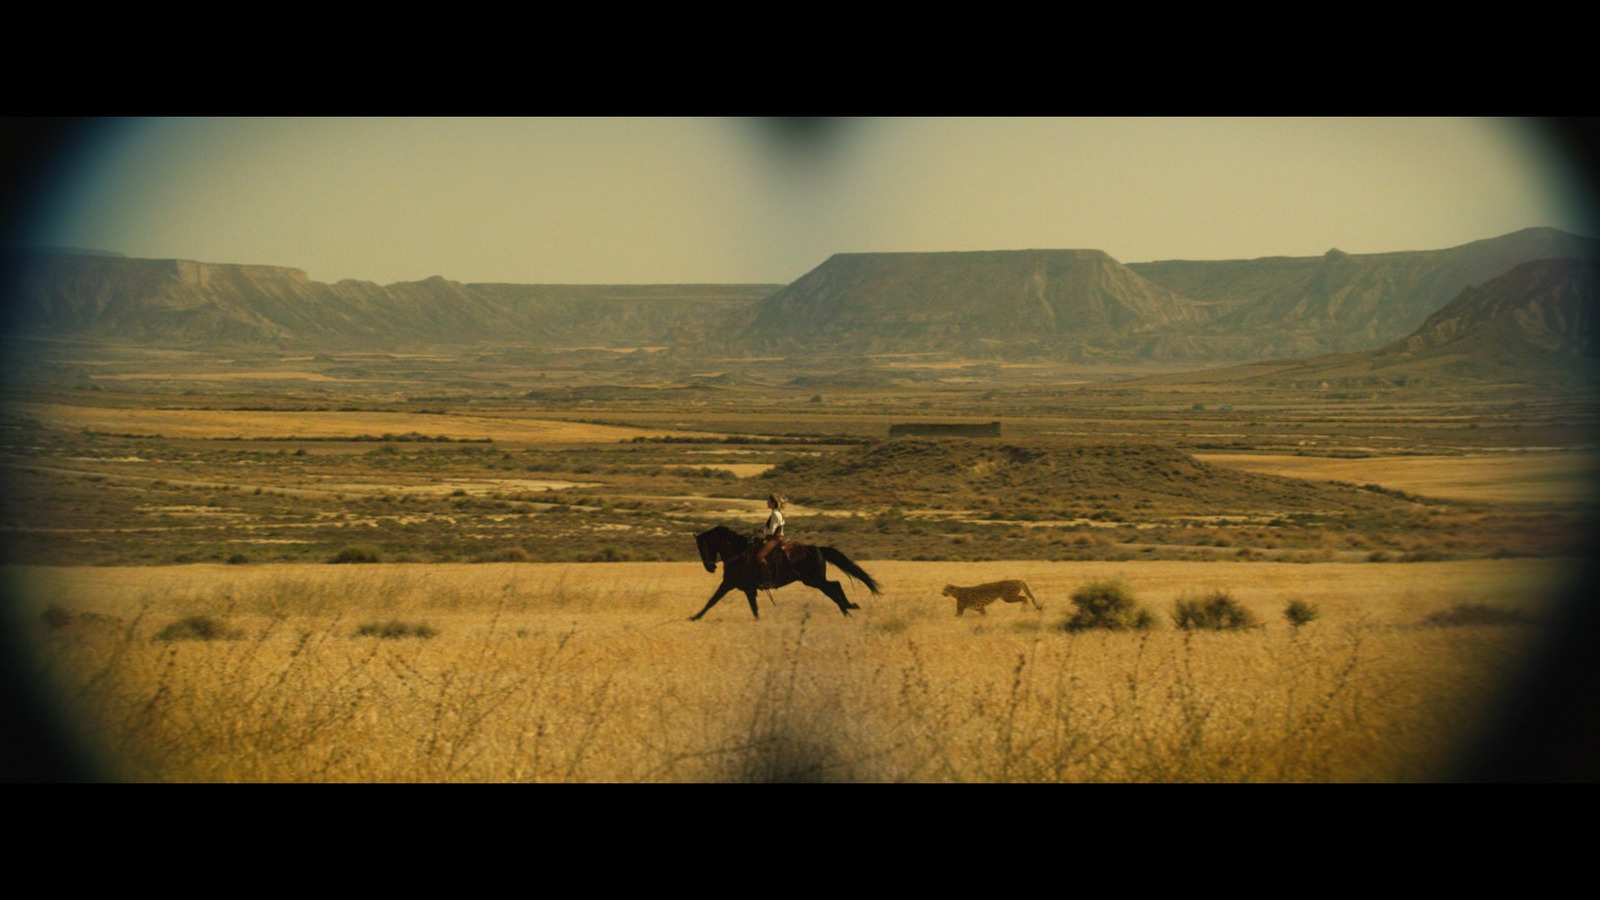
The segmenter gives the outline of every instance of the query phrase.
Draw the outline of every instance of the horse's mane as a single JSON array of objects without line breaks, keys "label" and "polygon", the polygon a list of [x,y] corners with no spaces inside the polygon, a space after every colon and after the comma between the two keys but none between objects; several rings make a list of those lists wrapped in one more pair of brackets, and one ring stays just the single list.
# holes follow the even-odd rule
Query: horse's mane
[{"label": "horse's mane", "polygon": [[723,525],[719,525],[697,536],[697,542],[703,542],[709,540],[730,541],[734,543],[741,549],[747,548],[751,545],[748,537],[735,530]]}]

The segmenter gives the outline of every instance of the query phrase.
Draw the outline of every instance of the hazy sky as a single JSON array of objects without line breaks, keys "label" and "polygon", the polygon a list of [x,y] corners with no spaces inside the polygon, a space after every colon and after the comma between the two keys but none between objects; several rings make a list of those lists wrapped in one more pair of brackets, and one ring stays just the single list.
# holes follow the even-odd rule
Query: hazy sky
[{"label": "hazy sky", "polygon": [[321,119],[107,121],[73,159],[31,231],[31,243],[113,250],[132,256],[292,266],[323,282],[351,278],[388,283],[439,275],[469,283],[791,282],[836,252],[1098,248],[1125,262],[1319,255],[1333,247],[1354,253],[1445,248],[1539,224],[1591,233],[1562,162],[1539,129],[1517,122],[1473,120],[1005,119],[849,120],[812,128],[771,126],[755,120]]}]

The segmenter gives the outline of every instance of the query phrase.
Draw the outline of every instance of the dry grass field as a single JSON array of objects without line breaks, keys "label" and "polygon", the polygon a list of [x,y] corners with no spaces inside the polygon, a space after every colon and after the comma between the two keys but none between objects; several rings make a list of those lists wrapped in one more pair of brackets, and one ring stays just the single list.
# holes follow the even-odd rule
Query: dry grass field
[{"label": "dry grass field", "polygon": [[[762,597],[759,622],[737,594],[690,623],[718,580],[693,563],[64,568],[14,567],[6,570],[23,627],[37,637],[39,676],[73,713],[115,777],[156,781],[1395,781],[1443,777],[1493,716],[1502,691],[1521,663],[1565,567],[1552,560],[1483,560],[1395,567],[1253,563],[932,563],[865,561],[886,592],[876,599],[835,572],[863,610],[845,619],[819,594],[797,585]],[[1117,579],[1160,620],[1152,631],[1062,631],[1074,590],[1101,579]],[[1179,598],[1222,590],[1255,615],[1261,626],[1232,632],[1178,631],[1167,614]],[[943,585],[1024,578],[1045,606],[1043,613],[1005,605],[957,619]],[[1429,624],[1430,616],[1481,605],[1504,613],[1500,624]],[[1316,620],[1294,628],[1282,616],[1290,600],[1318,609]]]},{"label": "dry grass field", "polygon": [[[1272,385],[1076,366],[989,365],[936,359],[812,361],[705,360],[599,352],[279,353],[272,351],[185,352],[48,344],[36,362],[15,363],[0,417],[0,540],[10,628],[29,637],[33,678],[97,747],[105,777],[143,781],[1408,781],[1451,777],[1500,709],[1574,563],[1590,548],[1600,418],[1583,391],[1531,399],[1518,387]],[[716,524],[755,527],[771,490],[788,494],[791,537],[844,550],[886,586],[877,598],[835,574],[864,609],[846,619],[820,594],[795,586],[761,597],[759,622],[736,595],[690,624],[718,582],[695,561],[692,534]],[[943,586],[1025,579],[1045,610],[1001,604],[958,618]],[[1154,629],[1085,628],[1074,595],[1097,584],[1097,596],[1132,597]],[[993,440],[887,440],[891,424],[1000,421],[1004,437]],[[1176,627],[1180,601],[1188,621],[1214,607],[1247,628],[1191,631]]]},{"label": "dry grass field", "polygon": [[1515,503],[1593,503],[1593,487],[1600,472],[1600,457],[1590,451],[1545,451],[1449,456],[1421,456],[1342,458],[1248,454],[1194,454],[1202,461],[1244,471],[1316,480],[1379,484],[1387,488],[1425,496],[1472,501]]}]

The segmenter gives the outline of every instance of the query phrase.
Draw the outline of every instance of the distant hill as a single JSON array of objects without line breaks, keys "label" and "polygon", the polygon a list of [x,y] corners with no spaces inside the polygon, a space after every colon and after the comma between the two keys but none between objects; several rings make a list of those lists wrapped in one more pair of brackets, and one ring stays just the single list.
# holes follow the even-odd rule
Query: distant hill
[{"label": "distant hill", "polygon": [[8,333],[179,345],[243,343],[289,346],[378,346],[419,343],[518,343],[530,346],[656,344],[698,339],[721,323],[729,313],[779,289],[778,285],[530,285],[464,284],[439,277],[388,285],[352,280],[328,284],[310,280],[303,271],[291,268],[39,252],[11,256],[6,308]]},{"label": "distant hill", "polygon": [[58,246],[35,246],[18,248],[10,252],[17,254],[45,254],[98,256],[120,258],[126,258],[122,252],[85,248]]},{"label": "distant hill", "polygon": [[1571,356],[1594,357],[1600,354],[1596,338],[1597,291],[1600,287],[1600,259],[1550,259],[1524,263],[1477,288],[1469,288],[1426,321],[1415,333],[1386,351],[1421,355],[1448,352],[1475,352],[1487,357],[1508,357],[1519,362],[1529,357]]},{"label": "distant hill", "polygon": [[728,327],[729,338],[753,353],[942,352],[971,356],[1185,360],[1201,363],[1309,355],[1379,347],[1406,334],[1467,287],[1480,284],[1530,260],[1553,257],[1600,258],[1600,242],[1541,227],[1445,250],[1353,255],[1334,250],[1322,257],[1219,261],[1172,261],[1124,265],[1096,250],[1042,250],[953,253],[837,254],[786,288],[754,305],[745,323]]},{"label": "distant hill", "polygon": [[744,324],[729,328],[729,337],[755,351],[805,352],[822,348],[832,353],[941,351],[981,355],[998,345],[1009,350],[1082,357],[1085,347],[1159,329],[1172,332],[1194,331],[1208,320],[1207,308],[1141,277],[1106,254],[1095,250],[1025,250],[976,252],[836,254],[797,281],[755,305]]},{"label": "distant hill", "polygon": [[[1600,242],[1541,227],[1444,250],[1354,255],[1333,250],[1321,257],[1123,264],[1099,250],[1028,250],[936,253],[840,253],[789,285],[555,285],[467,284],[439,277],[388,285],[352,280],[321,284],[297,269],[42,251],[6,255],[5,333],[181,346],[230,344],[371,348],[438,343],[477,344],[539,349],[578,347],[670,347],[674,358],[787,355],[791,369],[812,359],[872,370],[874,354],[918,353],[1001,360],[1047,359],[1083,363],[1154,361],[1203,365],[1376,349],[1411,333],[1467,288],[1483,285],[1523,263],[1546,258],[1600,259]],[[882,380],[879,372],[847,376]]]},{"label": "distant hill", "polygon": [[1527,261],[1550,258],[1600,258],[1600,242],[1547,228],[1533,228],[1444,250],[1352,255],[1334,249],[1320,258],[1270,258],[1261,260],[1196,262],[1174,261],[1131,264],[1128,268],[1180,294],[1216,305],[1210,333],[1250,339],[1259,356],[1301,357],[1310,354],[1374,348],[1408,334],[1467,287],[1479,285]]},{"label": "distant hill", "polygon": [[1205,372],[1205,381],[1249,381],[1300,386],[1337,387],[1485,382],[1522,383],[1583,382],[1600,377],[1600,330],[1595,319],[1600,307],[1600,259],[1548,259],[1522,263],[1505,274],[1464,290],[1410,334],[1375,350],[1321,356],[1273,365],[1263,364]]}]

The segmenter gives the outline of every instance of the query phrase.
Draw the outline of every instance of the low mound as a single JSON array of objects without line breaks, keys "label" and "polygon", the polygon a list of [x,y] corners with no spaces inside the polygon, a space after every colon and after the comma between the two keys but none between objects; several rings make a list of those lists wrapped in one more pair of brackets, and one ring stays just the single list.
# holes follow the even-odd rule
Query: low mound
[{"label": "low mound", "polygon": [[776,488],[802,504],[833,508],[898,507],[991,511],[1006,517],[1107,517],[1119,512],[1152,515],[1352,514],[1389,512],[1412,504],[1393,497],[1359,488],[1242,472],[1206,464],[1172,447],[1143,444],[1085,444],[901,439],[870,445],[848,454],[788,459],[752,481],[763,492]]}]

